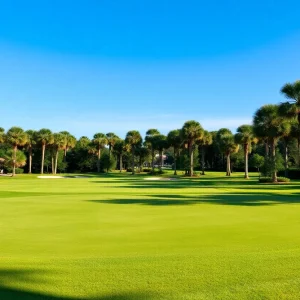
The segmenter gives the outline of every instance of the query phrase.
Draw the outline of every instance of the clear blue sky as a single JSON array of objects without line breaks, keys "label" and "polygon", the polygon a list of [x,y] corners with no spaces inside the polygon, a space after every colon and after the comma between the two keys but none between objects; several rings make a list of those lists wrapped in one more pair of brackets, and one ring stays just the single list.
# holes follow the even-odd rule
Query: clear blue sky
[{"label": "clear blue sky", "polygon": [[212,130],[227,127],[233,130],[242,123],[250,123],[255,110],[265,103],[277,103],[283,100],[279,92],[283,83],[299,79],[300,65],[300,24],[299,20],[300,2],[286,0],[220,1],[113,0],[86,1],[57,0],[29,1],[20,0],[8,1],[0,0],[0,89],[1,109],[0,126],[6,128],[16,125],[29,129],[49,128],[55,131],[68,130],[77,136],[86,135],[90,137],[95,133],[112,131],[123,137],[128,130],[137,129],[143,133],[149,128],[157,128],[166,134],[170,129],[180,128],[185,120],[196,119],[205,129]]}]

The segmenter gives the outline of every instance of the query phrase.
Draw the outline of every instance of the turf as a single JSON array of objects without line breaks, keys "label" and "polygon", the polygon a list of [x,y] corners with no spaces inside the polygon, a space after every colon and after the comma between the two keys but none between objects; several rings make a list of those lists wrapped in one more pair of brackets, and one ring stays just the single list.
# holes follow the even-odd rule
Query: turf
[{"label": "turf", "polygon": [[15,178],[0,178],[0,299],[44,299],[48,300],[63,299],[140,300],[145,299],[252,299],[300,299],[300,182],[282,185],[263,185],[257,183],[257,178],[245,181],[240,173],[226,179],[223,173],[210,173],[200,178],[182,178],[177,181],[146,181],[143,176],[131,176],[127,174],[112,174],[87,178],[47,179],[38,179],[34,176],[20,175]]}]

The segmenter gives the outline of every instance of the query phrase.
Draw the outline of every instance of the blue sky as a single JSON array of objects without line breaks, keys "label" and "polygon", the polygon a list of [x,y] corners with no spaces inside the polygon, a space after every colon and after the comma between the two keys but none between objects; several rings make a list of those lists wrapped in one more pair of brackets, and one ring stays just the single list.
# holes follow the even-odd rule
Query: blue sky
[{"label": "blue sky", "polygon": [[239,125],[250,123],[255,110],[265,103],[277,103],[283,100],[279,92],[283,83],[299,79],[300,61],[300,24],[299,19],[300,3],[296,1],[267,0],[261,1],[167,1],[163,0],[141,1],[101,1],[81,0],[0,1],[0,84],[1,116],[0,126],[6,128],[16,125],[29,129],[49,128],[54,131],[68,130],[78,137],[84,135],[91,137],[95,133],[112,131],[123,137],[128,130],[137,129],[143,133],[149,128],[157,128],[166,134],[170,129],[180,128],[186,120],[194,119],[200,122],[205,129],[212,130],[227,127],[234,131]]}]

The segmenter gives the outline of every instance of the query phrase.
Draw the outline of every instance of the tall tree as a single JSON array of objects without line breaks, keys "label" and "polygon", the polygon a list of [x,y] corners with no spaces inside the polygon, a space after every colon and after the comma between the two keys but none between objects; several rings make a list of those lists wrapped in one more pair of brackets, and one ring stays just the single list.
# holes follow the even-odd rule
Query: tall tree
[{"label": "tall tree", "polygon": [[96,133],[94,136],[92,141],[95,146],[96,146],[97,152],[97,159],[98,157],[97,164],[97,172],[100,173],[101,169],[100,161],[101,155],[101,151],[107,144],[107,138],[105,134],[101,133]]},{"label": "tall tree", "polygon": [[32,156],[33,148],[36,143],[36,131],[32,130],[27,130],[26,132],[27,136],[27,140],[26,144],[28,152],[29,167],[28,172],[30,175],[32,172]]},{"label": "tall tree", "polygon": [[155,151],[156,151],[154,143],[155,141],[155,136],[159,135],[161,133],[156,129],[150,129],[146,132],[145,141],[146,143],[150,149],[151,153],[151,163],[152,173],[154,173],[154,167]]},{"label": "tall tree", "polygon": [[[285,173],[285,177],[288,177],[288,167],[289,169],[288,162],[289,161],[288,154],[288,146],[293,137],[292,138],[291,131],[292,127],[292,123],[287,120],[284,120],[282,126],[282,132],[281,137],[283,142],[284,148],[284,161]],[[297,125],[298,125],[298,123],[294,123]]]},{"label": "tall tree", "polygon": [[[111,160],[111,153],[113,149],[115,144],[119,139],[119,137],[115,134],[111,132],[110,132],[106,134],[108,147],[109,147],[109,160]],[[109,171],[107,168],[107,172]]]},{"label": "tall tree", "polygon": [[111,155],[111,153],[115,144],[119,139],[119,137],[115,134],[111,132],[110,132],[106,134],[107,140],[107,144],[109,148],[109,158]]},{"label": "tall tree", "polygon": [[140,131],[133,130],[131,131],[130,131],[126,134],[125,143],[129,145],[130,146],[132,159],[131,160],[132,173],[133,175],[135,174],[134,163],[134,158],[136,149],[142,144],[142,138],[139,132]]},{"label": "tall tree", "polygon": [[[7,151],[5,156],[4,157],[5,165],[9,166],[7,167],[12,167],[13,169],[17,167],[17,168],[22,167],[26,165],[26,155],[22,151],[17,149],[16,151],[10,149],[10,150]],[[16,171],[13,171],[13,177],[15,172]]]},{"label": "tall tree", "polygon": [[297,140],[298,156],[298,167],[300,167],[300,125],[297,121],[297,123],[293,123],[291,129],[291,136]]},{"label": "tall tree", "polygon": [[66,158],[68,150],[75,147],[76,143],[76,138],[71,134],[67,131],[62,131],[58,133],[60,134],[60,136],[63,140],[62,145],[61,143],[62,148],[64,151],[64,162],[66,162]]},{"label": "tall tree", "polygon": [[244,178],[249,179],[248,165],[248,161],[249,153],[251,150],[251,145],[257,141],[253,131],[253,126],[249,125],[243,125],[239,127],[238,126],[237,132],[235,135],[235,142],[243,146],[244,153],[245,173]]},{"label": "tall tree", "polygon": [[293,83],[286,83],[281,89],[281,93],[290,101],[281,104],[279,108],[279,113],[288,117],[297,119],[299,124],[300,124],[300,80],[298,80]]},{"label": "tall tree", "polygon": [[12,176],[15,176],[15,172],[17,163],[17,150],[18,146],[23,146],[26,144],[27,140],[27,135],[23,129],[19,127],[13,127],[9,129],[6,134],[6,142],[11,145],[12,145],[13,149],[13,161],[12,159],[13,165],[12,163],[13,171]]},{"label": "tall tree", "polygon": [[113,150],[114,153],[118,156],[119,160],[119,168],[120,172],[122,172],[123,164],[123,156],[126,150],[125,149],[125,141],[121,139],[118,139],[115,144]]},{"label": "tall tree", "polygon": [[177,175],[177,160],[180,148],[182,144],[181,134],[181,130],[180,129],[176,129],[169,132],[167,136],[167,139],[170,146],[173,147],[174,159],[174,175]]},{"label": "tall tree", "polygon": [[187,145],[189,152],[189,158],[190,170],[189,172],[190,176],[193,176],[193,164],[194,166],[193,160],[194,146],[196,141],[200,140],[203,137],[204,131],[202,127],[199,122],[193,120],[185,122],[181,130],[181,135],[183,140]]},{"label": "tall tree", "polygon": [[209,132],[205,130],[204,130],[202,138],[198,141],[198,143],[201,149],[201,159],[202,175],[205,175],[205,152],[207,147],[212,144],[213,140],[212,138],[212,134]]},{"label": "tall tree", "polygon": [[54,168],[52,168],[52,170],[53,174],[57,174],[58,158],[59,154],[59,150],[65,150],[66,143],[65,142],[65,135],[61,133],[54,133],[53,136],[53,141],[54,159]]},{"label": "tall tree", "polygon": [[51,130],[43,128],[44,129],[40,129],[36,134],[36,140],[42,147],[42,151],[41,170],[41,174],[43,174],[44,170],[45,151],[47,145],[51,145],[53,142],[53,135],[51,131]]},{"label": "tall tree", "polygon": [[227,162],[226,172],[226,176],[231,176],[231,170],[230,155],[237,152],[239,148],[239,145],[235,143],[234,136],[230,130],[225,128],[221,128],[217,133],[216,138],[220,151],[225,154]]},{"label": "tall tree", "polygon": [[284,129],[284,123],[282,118],[279,113],[279,105],[265,105],[256,111],[253,121],[253,127],[255,135],[259,138],[268,136],[268,140],[271,147],[272,173],[272,181],[277,182],[276,158],[276,145],[279,138],[283,135]]}]

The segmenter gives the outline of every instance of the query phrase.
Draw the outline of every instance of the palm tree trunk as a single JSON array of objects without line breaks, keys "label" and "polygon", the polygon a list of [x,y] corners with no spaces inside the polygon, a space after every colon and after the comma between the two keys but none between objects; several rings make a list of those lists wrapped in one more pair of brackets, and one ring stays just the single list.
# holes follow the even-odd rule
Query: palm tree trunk
[{"label": "palm tree trunk", "polygon": [[194,176],[193,175],[193,146],[191,142],[189,145],[190,162],[190,177]]},{"label": "palm tree trunk", "polygon": [[176,151],[174,147],[174,175],[177,175],[177,166],[176,159],[177,161]]},{"label": "palm tree trunk", "polygon": [[42,146],[42,155],[41,170],[41,174],[45,173],[44,172],[44,163],[45,153],[45,149],[46,145],[44,143]]},{"label": "palm tree trunk", "polygon": [[202,144],[201,151],[201,157],[202,171],[202,175],[205,175],[205,170],[204,166],[205,160],[205,150],[203,145]]},{"label": "palm tree trunk", "polygon": [[132,165],[131,163],[132,171],[132,175],[136,174],[135,173],[134,166],[134,149],[132,146]]},{"label": "palm tree trunk", "polygon": [[17,150],[17,146],[16,144],[13,148],[13,169],[12,176],[15,176],[16,166],[16,156]]},{"label": "palm tree trunk", "polygon": [[64,161],[66,164],[66,157],[68,148],[66,147],[64,150]]},{"label": "palm tree trunk", "polygon": [[250,145],[246,144],[244,146],[244,152],[245,168],[245,174],[244,178],[247,179],[249,179],[248,168],[248,158],[249,146]]},{"label": "palm tree trunk", "polygon": [[52,150],[51,160],[51,164],[52,174],[55,174],[55,160],[54,155]]},{"label": "palm tree trunk", "polygon": [[122,171],[122,155],[121,153],[119,157],[119,161],[120,167],[119,168],[121,173]]},{"label": "palm tree trunk", "polygon": [[265,141],[265,157],[266,159],[269,155],[269,145],[268,141]]},{"label": "palm tree trunk", "polygon": [[276,165],[276,150],[275,141],[273,140],[271,145],[272,163],[272,180],[273,182],[277,182],[277,178]]},{"label": "palm tree trunk", "polygon": [[160,161],[160,172],[162,172],[163,162],[163,150],[161,150],[159,151]]},{"label": "palm tree trunk", "polygon": [[284,151],[285,167],[285,176],[287,179],[288,175],[288,148],[287,143],[285,140],[284,147]]},{"label": "palm tree trunk", "polygon": [[230,158],[230,154],[231,153],[227,154],[227,167],[226,176],[231,176],[231,169]]},{"label": "palm tree trunk", "polygon": [[58,157],[59,151],[57,148],[55,156],[55,169],[54,174],[58,174],[57,173]]},{"label": "palm tree trunk", "polygon": [[28,173],[31,174],[32,172],[32,148],[30,145],[29,152],[29,169]]},{"label": "palm tree trunk", "polygon": [[101,151],[99,147],[98,151],[98,155],[97,156],[98,158],[97,163],[97,172],[100,173],[100,163]]}]

